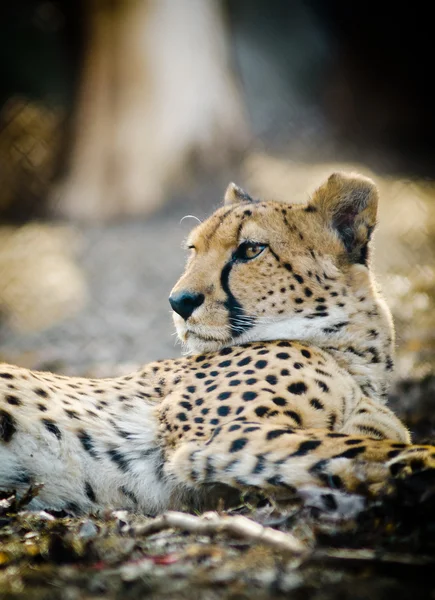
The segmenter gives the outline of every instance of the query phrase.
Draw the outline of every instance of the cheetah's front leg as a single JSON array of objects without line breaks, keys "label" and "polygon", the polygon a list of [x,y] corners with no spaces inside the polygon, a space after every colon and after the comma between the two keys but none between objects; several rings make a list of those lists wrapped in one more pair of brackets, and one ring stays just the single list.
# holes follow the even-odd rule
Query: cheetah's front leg
[{"label": "cheetah's front leg", "polygon": [[167,458],[166,473],[180,482],[195,487],[218,482],[241,489],[255,487],[276,492],[280,489],[293,489],[307,485],[327,486],[352,491],[360,489],[362,485],[377,488],[391,476],[408,467],[412,470],[424,468],[435,468],[435,448],[430,446],[411,446],[389,440],[378,440],[362,436],[348,435],[319,429],[301,430],[256,422],[231,423],[218,427],[207,442],[193,440],[184,442]]}]

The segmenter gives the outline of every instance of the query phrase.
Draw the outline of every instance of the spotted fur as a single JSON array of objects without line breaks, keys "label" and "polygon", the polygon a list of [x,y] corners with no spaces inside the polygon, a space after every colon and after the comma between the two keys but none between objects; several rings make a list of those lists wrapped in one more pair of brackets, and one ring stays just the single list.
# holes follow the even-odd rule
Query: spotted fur
[{"label": "spotted fur", "polygon": [[232,184],[227,190],[226,205],[193,231],[187,243],[191,250],[186,269],[170,295],[178,334],[190,353],[184,357],[152,363],[132,375],[104,380],[71,378],[4,365],[0,366],[0,488],[24,491],[35,482],[45,484],[31,507],[65,509],[76,513],[104,507],[122,507],[153,514],[170,507],[179,507],[188,493],[195,501],[208,492],[210,484],[222,483],[238,489],[261,488],[276,494],[310,485],[356,490],[364,482],[374,490],[391,476],[434,466],[435,447],[410,445],[409,432],[384,404],[393,366],[394,337],[390,313],[378,293],[370,270],[369,243],[376,219],[377,193],[372,181],[355,175],[333,174],[305,206],[257,201]]}]

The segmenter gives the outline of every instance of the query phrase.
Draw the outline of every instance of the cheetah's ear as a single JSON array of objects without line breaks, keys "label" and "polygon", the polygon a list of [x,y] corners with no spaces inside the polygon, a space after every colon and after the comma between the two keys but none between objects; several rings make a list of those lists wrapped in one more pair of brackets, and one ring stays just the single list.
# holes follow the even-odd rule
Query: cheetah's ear
[{"label": "cheetah's ear", "polygon": [[224,197],[224,204],[227,205],[235,204],[243,202],[253,202],[253,200],[244,190],[233,183],[230,183],[227,188]]},{"label": "cheetah's ear", "polygon": [[367,246],[376,223],[378,192],[375,184],[371,179],[357,174],[337,172],[332,174],[328,179],[315,193],[307,209],[320,212],[332,228],[336,231],[346,250],[351,262],[365,264],[367,263]]}]

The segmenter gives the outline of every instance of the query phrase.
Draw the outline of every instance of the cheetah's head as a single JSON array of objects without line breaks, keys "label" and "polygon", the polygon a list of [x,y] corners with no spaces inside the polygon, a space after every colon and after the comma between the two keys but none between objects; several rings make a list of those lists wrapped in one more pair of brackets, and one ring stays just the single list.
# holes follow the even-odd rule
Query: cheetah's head
[{"label": "cheetah's head", "polygon": [[187,242],[190,254],[185,271],[171,292],[169,300],[173,310],[178,336],[191,352],[212,351],[228,345],[260,340],[283,339],[296,339],[319,343],[335,334],[342,335],[348,322],[360,319],[364,302],[378,302],[371,278],[368,260],[368,246],[376,221],[378,195],[375,185],[370,179],[354,174],[335,173],[317,190],[307,205],[284,204],[272,201],[257,201],[233,184],[227,188],[224,206],[192,231]]}]

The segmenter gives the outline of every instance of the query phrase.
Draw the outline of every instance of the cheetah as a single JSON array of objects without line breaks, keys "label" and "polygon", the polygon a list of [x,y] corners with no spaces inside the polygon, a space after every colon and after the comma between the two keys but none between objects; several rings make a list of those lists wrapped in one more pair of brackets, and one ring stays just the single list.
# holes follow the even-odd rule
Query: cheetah
[{"label": "cheetah", "polygon": [[124,508],[148,514],[182,506],[186,496],[198,503],[220,484],[240,491],[261,490],[271,494],[292,493],[307,486],[332,487],[349,491],[359,490],[363,483],[375,491],[391,476],[434,466],[435,447],[411,445],[409,432],[385,404],[393,368],[394,334],[390,312],[377,290],[370,267],[369,247],[376,220],[378,194],[373,181],[355,174],[334,173],[304,206],[257,200],[233,184],[227,188],[224,205],[191,232],[186,244],[190,253],[185,270],[169,296],[177,332],[187,351],[183,357],[153,362],[130,375],[102,380],[66,377],[4,365],[0,369],[0,488],[24,493],[32,483],[44,484],[30,507],[66,510],[76,514],[106,508]]}]

